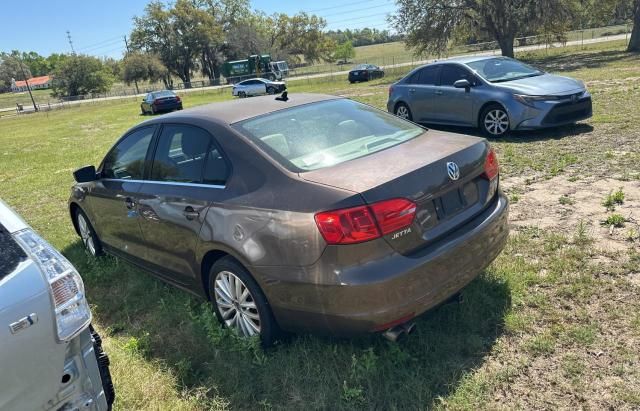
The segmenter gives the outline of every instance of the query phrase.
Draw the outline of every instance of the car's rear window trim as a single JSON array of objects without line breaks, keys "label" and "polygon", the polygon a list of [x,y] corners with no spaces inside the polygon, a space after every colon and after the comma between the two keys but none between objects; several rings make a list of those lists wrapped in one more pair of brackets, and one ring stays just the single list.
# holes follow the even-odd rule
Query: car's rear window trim
[{"label": "car's rear window trim", "polygon": [[0,223],[0,281],[15,271],[20,263],[28,259],[26,252],[22,248],[14,239],[11,233]]}]

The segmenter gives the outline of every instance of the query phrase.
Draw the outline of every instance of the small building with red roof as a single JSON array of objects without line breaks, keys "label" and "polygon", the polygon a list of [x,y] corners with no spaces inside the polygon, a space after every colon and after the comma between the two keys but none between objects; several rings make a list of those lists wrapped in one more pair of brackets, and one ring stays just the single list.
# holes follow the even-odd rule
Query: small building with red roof
[{"label": "small building with red roof", "polygon": [[[29,85],[32,90],[37,89],[46,89],[50,88],[52,77],[47,75],[47,76],[34,77],[29,79],[28,80]],[[28,91],[26,81],[17,81],[14,79],[12,79],[11,86],[11,92],[21,92]]]}]

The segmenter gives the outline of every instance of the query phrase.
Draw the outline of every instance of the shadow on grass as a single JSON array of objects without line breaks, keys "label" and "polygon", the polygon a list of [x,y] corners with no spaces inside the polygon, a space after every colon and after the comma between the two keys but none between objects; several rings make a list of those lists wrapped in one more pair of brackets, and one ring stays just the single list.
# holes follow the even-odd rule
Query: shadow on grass
[{"label": "shadow on grass", "polygon": [[[507,284],[490,271],[483,273],[464,290],[465,303],[442,305],[417,319],[417,331],[401,343],[390,343],[377,334],[349,340],[341,340],[308,336],[295,336],[265,352],[253,344],[248,344],[219,327],[208,303],[167,285],[121,260],[110,257],[95,259],[88,257],[78,241],[63,251],[82,273],[95,317],[107,335],[138,339],[134,345],[146,359],[159,359],[170,368],[180,381],[178,389],[194,390],[202,388],[229,401],[232,408],[247,409],[267,408],[302,409],[420,409],[433,406],[440,397],[446,397],[460,388],[465,374],[480,366],[502,330],[503,318],[510,305],[510,291]],[[116,386],[127,382],[116,380]]]},{"label": "shadow on grass", "polygon": [[[591,124],[584,123],[573,124],[536,130],[524,131],[511,131],[507,136],[500,138],[489,138],[490,141],[495,142],[524,143],[547,140],[558,140],[570,136],[574,136],[591,132],[595,129]],[[443,131],[470,135],[480,137],[485,137],[479,129],[467,127],[450,126],[430,124],[425,124],[428,128]]]}]

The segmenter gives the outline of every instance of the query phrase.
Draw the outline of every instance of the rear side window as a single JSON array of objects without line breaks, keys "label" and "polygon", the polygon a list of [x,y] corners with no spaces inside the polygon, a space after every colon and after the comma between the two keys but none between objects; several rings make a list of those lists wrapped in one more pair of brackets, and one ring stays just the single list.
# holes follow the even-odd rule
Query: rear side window
[{"label": "rear side window", "polygon": [[436,85],[438,77],[438,73],[440,68],[439,66],[430,66],[423,68],[420,72],[419,78],[417,84],[424,85]]},{"label": "rear side window", "polygon": [[228,171],[227,164],[210,134],[201,128],[184,125],[165,125],[160,135],[154,157],[151,175],[151,180],[171,182],[221,184],[226,182]]},{"label": "rear side window", "polygon": [[339,99],[309,104],[279,111],[235,124],[234,128],[249,138],[267,153],[284,166],[294,171],[303,171],[323,168],[357,158],[398,145],[423,133],[424,129],[387,113],[349,99]]},{"label": "rear side window", "polygon": [[27,259],[27,255],[19,245],[15,241],[9,232],[0,223],[0,281],[15,270],[19,263]]},{"label": "rear side window", "polygon": [[143,179],[144,165],[149,146],[154,132],[155,127],[146,127],[137,130],[128,135],[117,144],[107,155],[103,163],[102,170],[102,177],[106,178],[121,179]]},{"label": "rear side window", "polygon": [[474,79],[472,74],[467,70],[461,67],[454,65],[444,65],[442,69],[440,83],[443,86],[453,86],[455,82],[462,79],[466,79],[472,84],[474,83]]}]

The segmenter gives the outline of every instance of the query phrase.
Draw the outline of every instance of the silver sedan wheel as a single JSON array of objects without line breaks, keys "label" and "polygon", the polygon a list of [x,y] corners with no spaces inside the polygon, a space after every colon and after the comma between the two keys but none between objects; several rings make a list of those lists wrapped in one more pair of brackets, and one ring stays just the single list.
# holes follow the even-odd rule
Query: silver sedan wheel
[{"label": "silver sedan wheel", "polygon": [[409,111],[407,107],[403,105],[400,105],[396,110],[396,115],[401,118],[405,119],[409,119]]},{"label": "silver sedan wheel", "polygon": [[485,115],[484,122],[485,129],[492,135],[502,135],[508,130],[509,126],[509,121],[507,113],[501,109],[492,109]]},{"label": "silver sedan wheel", "polygon": [[96,256],[96,251],[94,242],[92,234],[88,224],[85,218],[82,214],[78,214],[78,226],[80,233],[81,238],[86,248],[92,256]]},{"label": "silver sedan wheel", "polygon": [[242,280],[230,271],[222,271],[217,274],[214,287],[216,303],[223,320],[227,326],[236,329],[241,336],[249,337],[260,333],[260,316],[254,299],[249,290]]}]

